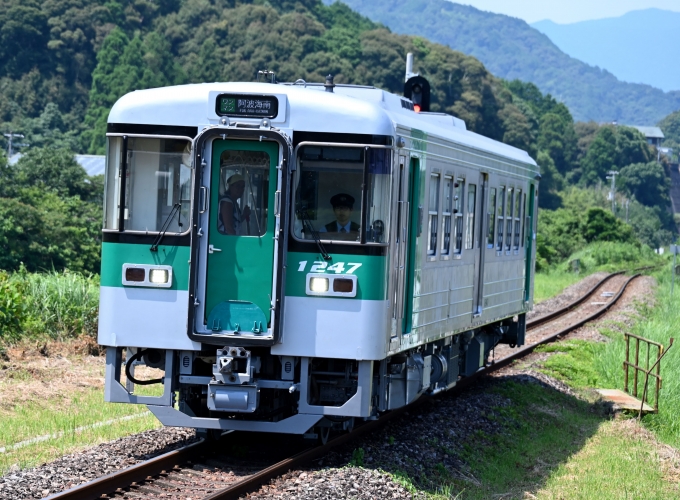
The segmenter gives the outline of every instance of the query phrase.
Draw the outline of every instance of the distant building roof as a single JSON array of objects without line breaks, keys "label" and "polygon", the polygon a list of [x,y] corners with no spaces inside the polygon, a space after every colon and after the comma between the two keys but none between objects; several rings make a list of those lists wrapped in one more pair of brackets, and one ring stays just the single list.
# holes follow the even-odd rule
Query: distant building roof
[{"label": "distant building roof", "polygon": [[89,176],[103,175],[105,171],[105,156],[101,155],[76,155],[75,158],[78,163],[84,168]]},{"label": "distant building roof", "polygon": [[[104,174],[105,170],[105,156],[95,155],[75,155],[75,159],[78,164],[85,169],[86,173],[90,176],[92,176]],[[8,161],[9,165],[15,165],[23,155],[22,153],[16,153],[10,157]]]},{"label": "distant building roof", "polygon": [[647,138],[662,139],[666,138],[659,127],[641,126],[632,126],[643,134]]}]

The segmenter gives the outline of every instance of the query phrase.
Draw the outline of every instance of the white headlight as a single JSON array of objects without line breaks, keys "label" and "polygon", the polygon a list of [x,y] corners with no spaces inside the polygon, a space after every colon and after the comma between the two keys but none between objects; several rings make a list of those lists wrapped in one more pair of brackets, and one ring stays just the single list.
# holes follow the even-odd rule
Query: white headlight
[{"label": "white headlight", "polygon": [[167,270],[163,269],[150,269],[149,281],[154,284],[160,284],[167,283],[169,274]]},{"label": "white headlight", "polygon": [[311,291],[316,292],[327,292],[329,288],[329,282],[328,278],[323,278],[313,277],[310,281],[310,287]]}]

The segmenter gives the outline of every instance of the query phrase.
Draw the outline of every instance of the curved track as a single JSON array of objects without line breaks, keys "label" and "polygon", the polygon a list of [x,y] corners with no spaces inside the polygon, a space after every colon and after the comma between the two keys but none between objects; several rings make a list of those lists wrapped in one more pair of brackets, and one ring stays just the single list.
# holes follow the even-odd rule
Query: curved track
[{"label": "curved track", "polygon": [[[167,498],[176,498],[182,495],[205,500],[234,499],[254,490],[269,480],[326,454],[329,450],[375,430],[385,423],[426,400],[423,396],[411,405],[386,413],[377,420],[367,422],[355,428],[352,432],[330,440],[327,444],[303,450],[274,464],[272,459],[245,463],[233,456],[226,457],[219,449],[224,449],[224,441],[235,434],[226,434],[216,443],[210,443],[203,440],[49,497],[55,500],[79,500],[103,498],[155,498],[163,494]],[[552,342],[602,315],[619,300],[626,288],[639,274],[626,279],[621,272],[608,275],[597,283],[579,299],[554,312],[527,322],[527,340],[532,342],[481,369],[472,376],[461,379],[448,393],[459,392],[473,384],[478,378],[501,368],[530,353],[540,345]],[[602,301],[602,294],[605,287],[611,288],[614,284],[612,280],[621,282],[618,291]]]}]

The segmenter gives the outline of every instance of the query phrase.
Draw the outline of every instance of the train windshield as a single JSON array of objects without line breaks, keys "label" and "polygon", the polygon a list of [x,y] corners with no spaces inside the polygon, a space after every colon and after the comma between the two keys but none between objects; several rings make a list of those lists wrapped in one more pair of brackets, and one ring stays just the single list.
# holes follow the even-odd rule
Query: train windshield
[{"label": "train windshield", "polygon": [[[299,174],[295,198],[294,233],[297,238],[312,240],[316,232],[321,240],[337,242],[376,244],[387,244],[390,222],[390,209],[391,149],[314,145],[300,147],[298,155]],[[367,190],[362,189],[366,180]]]},{"label": "train windshield", "polygon": [[104,228],[118,230],[120,225],[120,181],[123,164],[122,158],[126,156],[124,192],[123,230],[130,231],[159,232],[165,224],[168,233],[181,233],[190,229],[189,220],[191,201],[191,142],[187,140],[173,139],[128,137],[126,143],[122,137],[109,137],[105,197],[105,213]]}]

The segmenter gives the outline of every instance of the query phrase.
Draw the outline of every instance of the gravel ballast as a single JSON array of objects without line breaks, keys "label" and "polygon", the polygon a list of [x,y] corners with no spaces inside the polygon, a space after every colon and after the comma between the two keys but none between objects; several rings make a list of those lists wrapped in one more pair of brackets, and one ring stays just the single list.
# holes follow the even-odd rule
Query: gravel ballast
[{"label": "gravel ballast", "polygon": [[195,431],[191,429],[175,428],[164,428],[144,432],[99,445],[80,453],[65,456],[42,466],[21,471],[10,471],[0,479],[0,500],[39,499],[138,463],[188,444],[196,440]]}]

